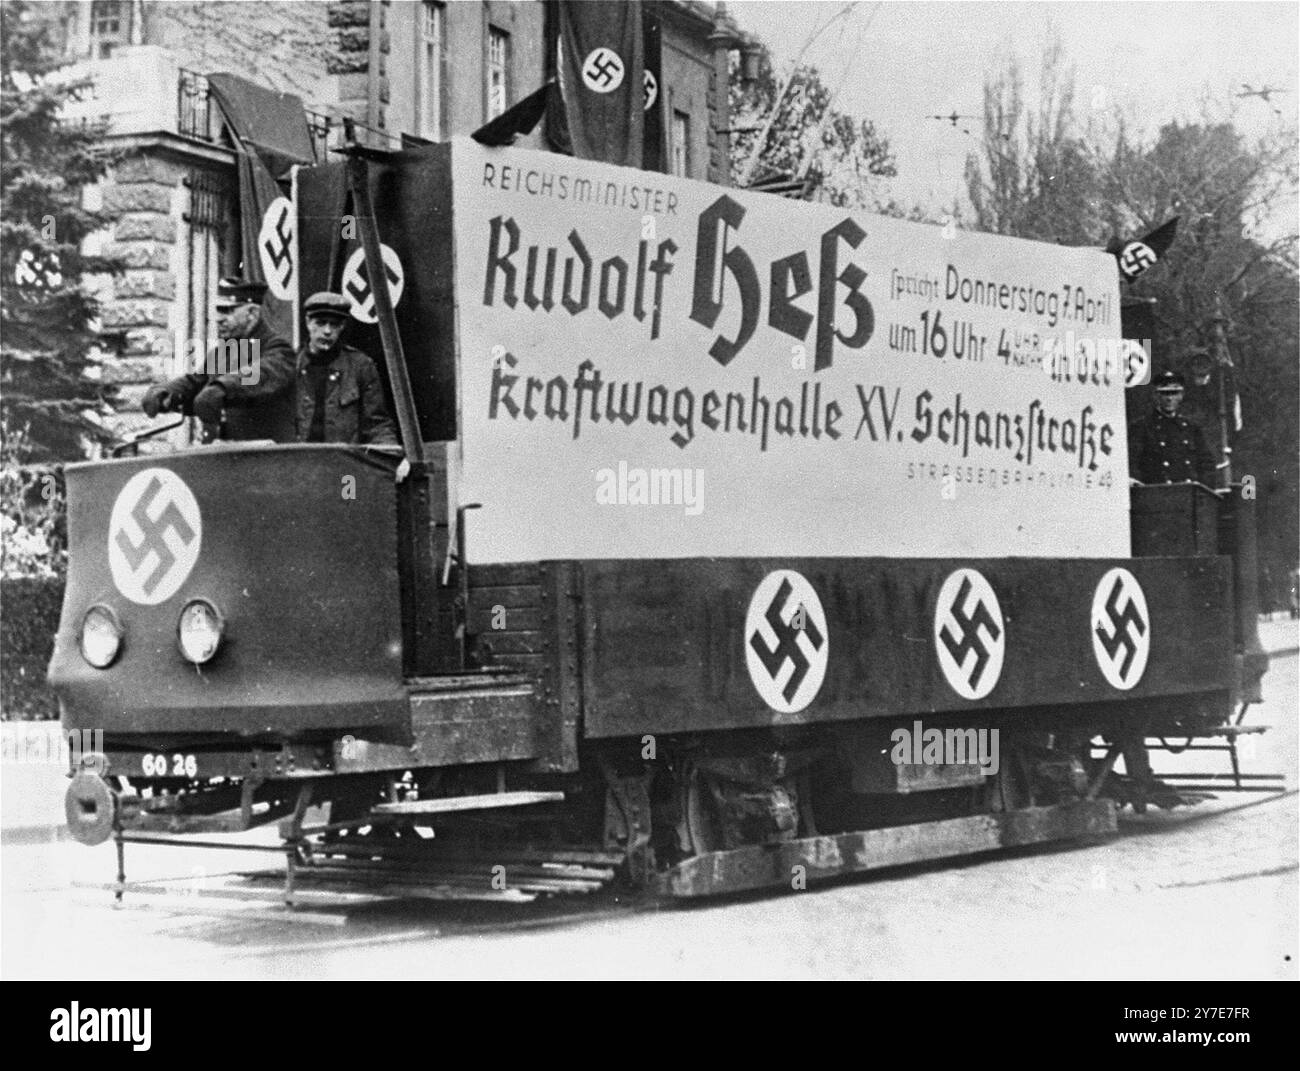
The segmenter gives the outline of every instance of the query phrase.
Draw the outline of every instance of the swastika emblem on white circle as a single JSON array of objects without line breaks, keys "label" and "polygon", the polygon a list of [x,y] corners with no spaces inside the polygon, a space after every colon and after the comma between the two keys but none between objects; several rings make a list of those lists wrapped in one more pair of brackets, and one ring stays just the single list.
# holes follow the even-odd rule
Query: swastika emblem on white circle
[{"label": "swastika emblem on white circle", "polygon": [[1151,375],[1151,362],[1149,352],[1137,339],[1122,339],[1121,352],[1123,356],[1126,389],[1148,383]]},{"label": "swastika emblem on white circle", "polygon": [[20,287],[36,290],[54,290],[62,287],[63,279],[57,254],[51,252],[43,255],[29,248],[22,251],[15,265],[14,274],[15,280]]},{"label": "swastika emblem on white circle", "polygon": [[259,257],[264,276],[273,295],[282,300],[290,300],[296,283],[293,250],[295,234],[295,217],[292,203],[287,198],[277,197],[268,207],[263,217],[258,238]]},{"label": "swastika emblem on white circle", "polygon": [[[351,315],[360,322],[372,324],[378,321],[363,248],[358,247],[349,258],[345,266],[342,278],[342,290],[349,302]],[[385,265],[392,305],[396,308],[404,291],[404,271],[397,253],[386,244],[381,244],[381,252]]]},{"label": "swastika emblem on white circle", "polygon": [[198,503],[186,483],[171,470],[150,467],[134,475],[119,492],[111,513],[108,536],[108,558],[114,583],[123,596],[138,604],[155,606],[174,595],[187,578],[198,558],[202,540],[202,522]]},{"label": "swastika emblem on white circle", "polygon": [[1006,633],[998,599],[991,585],[977,570],[959,569],[948,576],[940,590],[935,609],[934,626],[935,645],[940,665],[949,684],[958,694],[967,699],[979,699],[988,695],[997,684],[1002,670],[1006,646]]},{"label": "swastika emblem on white circle", "polygon": [[1156,254],[1149,246],[1139,241],[1134,241],[1127,244],[1121,252],[1119,260],[1121,270],[1127,278],[1133,279],[1157,262],[1158,258]]},{"label": "swastika emblem on white circle", "polygon": [[778,570],[767,575],[755,589],[748,608],[744,631],[746,665],[755,687],[768,706],[781,713],[795,713],[807,707],[816,696],[823,682],[828,662],[829,636],[825,615],[816,591],[800,573],[790,570]]},{"label": "swastika emblem on white circle", "polygon": [[645,101],[643,110],[648,111],[653,107],[658,97],[658,85],[657,80],[652,72],[648,68],[644,70],[644,81],[643,79]]},{"label": "swastika emblem on white circle", "polygon": [[1117,567],[1110,570],[1099,581],[1093,596],[1090,617],[1090,630],[1095,658],[1106,680],[1117,689],[1128,690],[1134,687],[1143,676],[1150,652],[1151,620],[1144,594],[1138,581],[1127,569]]},{"label": "swastika emblem on white circle", "polygon": [[625,71],[624,63],[618,54],[608,47],[600,46],[589,53],[581,67],[581,75],[586,86],[593,91],[602,94],[615,91],[623,83]]}]

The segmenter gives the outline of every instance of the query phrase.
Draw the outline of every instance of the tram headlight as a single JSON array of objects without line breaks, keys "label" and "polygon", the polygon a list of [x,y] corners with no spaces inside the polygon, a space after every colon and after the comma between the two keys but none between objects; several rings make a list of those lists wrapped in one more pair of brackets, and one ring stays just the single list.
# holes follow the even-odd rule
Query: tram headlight
[{"label": "tram headlight", "polygon": [[211,603],[203,599],[194,599],[186,603],[181,612],[178,624],[178,646],[184,658],[195,665],[200,665],[209,661],[215,656],[221,641],[224,624],[221,615]]},{"label": "tram headlight", "polygon": [[80,635],[80,648],[83,658],[93,667],[103,669],[111,665],[119,654],[122,646],[123,630],[116,616],[111,609],[102,605],[93,605],[85,614],[82,621]]}]

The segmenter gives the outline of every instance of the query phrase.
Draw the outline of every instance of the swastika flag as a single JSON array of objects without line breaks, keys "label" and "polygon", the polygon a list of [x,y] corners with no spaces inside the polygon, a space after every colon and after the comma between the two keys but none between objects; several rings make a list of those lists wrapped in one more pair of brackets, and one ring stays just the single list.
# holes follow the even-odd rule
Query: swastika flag
[{"label": "swastika flag", "polygon": [[1116,257],[1121,277],[1127,282],[1131,282],[1162,258],[1172,244],[1175,237],[1179,217],[1175,216],[1142,238],[1126,240],[1112,238],[1105,250]]},{"label": "swastika flag", "polygon": [[662,22],[657,4],[647,4],[644,8],[643,24],[645,73],[643,81],[642,105],[644,114],[643,169],[668,172],[669,154],[666,141],[667,127],[664,121],[667,93],[663,87],[662,60]]},{"label": "swastika flag", "polygon": [[645,66],[641,2],[637,0],[621,3],[591,3],[578,0],[560,0],[559,8],[559,75],[568,135],[575,156],[641,168],[644,136]]},{"label": "swastika flag", "polygon": [[[369,185],[388,288],[420,416],[423,442],[456,439],[457,400],[454,305],[450,288],[452,221],[446,208],[450,158],[446,144],[413,147],[372,160],[368,166]],[[300,171],[297,188],[300,292],[339,291],[349,302],[350,314],[343,342],[371,356],[385,384],[388,374],[372,289],[377,276],[365,259],[357,212],[348,195],[345,164],[332,163]]]}]

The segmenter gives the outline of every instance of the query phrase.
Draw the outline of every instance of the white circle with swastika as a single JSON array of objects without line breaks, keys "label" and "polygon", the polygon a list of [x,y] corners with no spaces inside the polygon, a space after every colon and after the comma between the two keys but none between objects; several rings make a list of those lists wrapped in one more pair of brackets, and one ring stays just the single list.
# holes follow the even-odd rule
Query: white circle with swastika
[{"label": "white circle with swastika", "polygon": [[942,585],[936,603],[934,621],[934,641],[939,662],[947,682],[961,697],[974,700],[987,696],[997,684],[1002,670],[1006,647],[1006,631],[998,599],[991,585],[978,570],[963,568],[951,573]]},{"label": "white circle with swastika", "polygon": [[1141,241],[1132,241],[1122,249],[1119,259],[1121,270],[1128,279],[1134,279],[1148,268],[1157,262],[1158,256],[1151,248]]},{"label": "white circle with swastika", "polygon": [[111,513],[108,535],[108,558],[114,583],[123,596],[138,604],[156,606],[176,593],[188,577],[198,559],[202,540],[202,521],[198,503],[186,483],[175,472],[162,468],[148,468],[134,475],[119,492]]},{"label": "white circle with swastika", "polygon": [[1151,375],[1151,365],[1150,354],[1140,341],[1133,339],[1122,339],[1120,350],[1122,356],[1126,389],[1149,383]]},{"label": "white circle with swastika", "polygon": [[63,283],[59,259],[55,253],[41,254],[29,248],[22,251],[15,265],[14,276],[19,286],[27,289],[48,290],[59,289]]},{"label": "white circle with swastika", "polygon": [[648,68],[644,70],[644,77],[643,81],[644,89],[644,103],[643,110],[649,112],[654,105],[658,97],[658,83],[656,77]]},{"label": "white circle with swastika", "polygon": [[1151,634],[1151,619],[1144,593],[1138,581],[1127,569],[1116,567],[1105,573],[1095,589],[1090,614],[1090,631],[1095,658],[1104,677],[1115,689],[1126,690],[1133,688],[1142,678],[1149,658]]},{"label": "white circle with swastika", "polygon": [[272,294],[282,300],[291,300],[296,283],[294,257],[295,232],[296,222],[292,203],[286,197],[277,197],[268,207],[263,217],[258,238],[259,257],[265,279]]},{"label": "white circle with swastika", "polygon": [[581,76],[587,87],[595,92],[603,94],[617,90],[624,80],[625,68],[621,57],[613,50],[603,45],[589,52],[581,68]]},{"label": "white circle with swastika", "polygon": [[828,665],[829,635],[825,614],[816,591],[802,575],[792,570],[777,570],[767,575],[756,588],[749,603],[743,635],[747,668],[754,686],[767,705],[779,713],[796,713],[808,706],[820,690]]},{"label": "white circle with swastika", "polygon": [[[342,291],[349,302],[351,315],[360,322],[374,324],[378,318],[367,272],[362,274],[365,261],[364,248],[358,247],[346,262],[341,283]],[[387,272],[392,306],[396,309],[404,289],[404,272],[399,256],[390,246],[381,243],[381,253]]]}]

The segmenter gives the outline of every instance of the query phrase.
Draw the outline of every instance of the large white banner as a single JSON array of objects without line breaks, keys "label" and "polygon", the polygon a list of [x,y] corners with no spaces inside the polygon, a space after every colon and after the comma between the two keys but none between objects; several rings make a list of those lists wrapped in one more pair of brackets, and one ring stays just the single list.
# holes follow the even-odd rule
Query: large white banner
[{"label": "large white banner", "polygon": [[468,515],[470,553],[474,561],[717,556],[1128,556],[1129,546],[1126,438],[1117,269],[1109,254],[915,224],[538,152],[484,148],[466,139],[453,145],[455,268],[459,322],[459,408],[464,466],[458,501],[482,506]]}]

